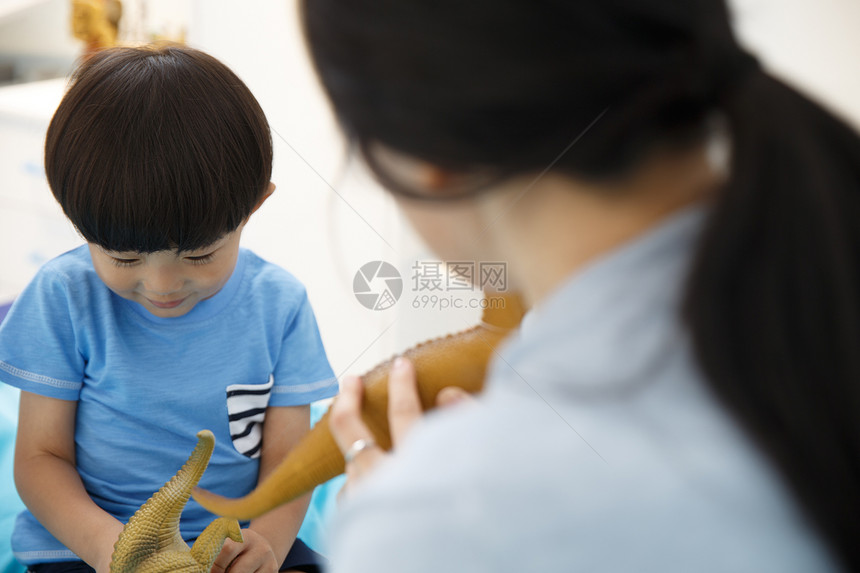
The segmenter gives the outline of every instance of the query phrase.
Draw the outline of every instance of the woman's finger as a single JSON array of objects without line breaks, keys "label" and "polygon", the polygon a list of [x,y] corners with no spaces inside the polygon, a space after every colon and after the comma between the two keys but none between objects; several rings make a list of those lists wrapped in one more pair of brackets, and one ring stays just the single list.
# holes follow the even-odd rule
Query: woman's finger
[{"label": "woman's finger", "polygon": [[361,407],[363,396],[363,385],[359,377],[350,375],[343,378],[341,382],[339,395],[332,403],[329,423],[334,438],[341,451],[345,454],[357,439],[368,439],[372,437],[371,433],[361,418]]},{"label": "woman's finger", "polygon": [[403,357],[396,358],[389,374],[389,386],[388,413],[392,442],[395,448],[405,436],[414,423],[422,416],[423,410],[418,393],[414,366],[411,361]]},{"label": "woman's finger", "polygon": [[376,445],[372,434],[361,418],[361,407],[363,395],[363,385],[361,379],[356,376],[345,376],[341,382],[340,394],[331,406],[329,423],[332,434],[339,448],[344,455],[346,463],[346,472],[348,478],[352,483],[373,468],[386,454]]},{"label": "woman's finger", "polygon": [[474,396],[473,396],[461,388],[454,386],[450,386],[442,389],[438,394],[436,400],[436,405],[439,407],[447,407],[463,403],[469,403],[475,400]]}]

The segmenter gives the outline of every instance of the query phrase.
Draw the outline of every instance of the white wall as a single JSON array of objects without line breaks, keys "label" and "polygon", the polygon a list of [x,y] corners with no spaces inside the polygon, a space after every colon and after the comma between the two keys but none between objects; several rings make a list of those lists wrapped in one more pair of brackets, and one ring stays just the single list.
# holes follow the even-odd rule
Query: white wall
[{"label": "white wall", "polygon": [[70,33],[66,33],[70,26],[71,4],[68,0],[1,0],[0,9],[0,54],[20,54],[32,56],[62,57],[73,59],[80,43],[72,38]]},{"label": "white wall", "polygon": [[736,19],[736,29],[743,42],[754,52],[760,54],[771,71],[815,96],[860,129],[860,72],[858,66],[860,52],[860,2],[853,0],[730,0]]},{"label": "white wall", "polygon": [[[404,225],[388,197],[355,166],[348,166],[339,134],[307,60],[292,0],[231,2],[224,0],[192,0],[188,43],[211,52],[233,68],[258,97],[274,130],[276,195],[250,221],[244,240],[245,245],[295,273],[307,286],[335,372],[362,372],[380,360],[427,336],[463,328],[476,319],[476,311],[443,311],[411,308],[412,299],[422,293],[411,290],[410,269],[416,260],[431,258]],[[45,127],[62,93],[62,81],[0,88],[0,258],[0,298],[11,296],[24,286],[43,260],[79,242],[52,203],[41,173],[41,147]],[[856,73],[860,44],[854,32],[860,22],[860,4],[855,0],[735,0],[739,29],[747,43],[761,52],[763,61],[772,69],[817,94],[860,126],[860,74]],[[405,283],[401,300],[389,311],[369,311],[357,303],[352,292],[353,275],[361,265],[370,260],[387,260],[399,268]]]},{"label": "white wall", "polygon": [[45,181],[42,157],[44,135],[50,115],[62,96],[65,80],[51,80],[0,88],[0,303],[7,301],[23,288],[42,263],[81,242],[51,195]]}]

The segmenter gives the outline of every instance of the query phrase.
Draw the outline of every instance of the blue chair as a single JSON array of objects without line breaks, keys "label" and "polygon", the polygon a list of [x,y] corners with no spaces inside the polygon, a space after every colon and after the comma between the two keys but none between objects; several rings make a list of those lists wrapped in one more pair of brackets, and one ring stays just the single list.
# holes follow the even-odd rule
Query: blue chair
[{"label": "blue chair", "polygon": [[[298,535],[310,547],[323,555],[327,555],[327,546],[326,541],[328,527],[332,516],[336,510],[337,496],[344,484],[346,477],[341,475],[317,487],[312,495],[311,502],[304,521]],[[328,403],[311,403],[311,424],[316,424],[328,408]]]},{"label": "blue chair", "polygon": [[[15,518],[24,508],[15,488],[13,476],[13,461],[16,427],[17,429],[17,410],[19,391],[13,387],[0,383],[0,573],[21,573],[25,569],[13,558],[10,541]],[[5,317],[12,303],[0,305],[0,322]]]}]

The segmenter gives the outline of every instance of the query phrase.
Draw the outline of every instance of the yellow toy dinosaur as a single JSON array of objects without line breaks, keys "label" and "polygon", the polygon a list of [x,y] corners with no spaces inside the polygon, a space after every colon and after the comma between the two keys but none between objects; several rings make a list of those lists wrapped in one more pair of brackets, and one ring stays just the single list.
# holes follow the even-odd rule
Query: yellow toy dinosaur
[{"label": "yellow toy dinosaur", "polygon": [[[482,389],[487,365],[497,346],[521,321],[525,311],[519,298],[514,295],[492,297],[503,302],[495,307],[489,305],[484,311],[481,322],[472,329],[425,342],[406,351],[403,355],[412,360],[415,366],[419,391],[424,409],[432,408],[439,390],[448,386],[458,386],[473,393]],[[241,499],[228,499],[195,487],[193,496],[203,507],[216,514],[241,519],[251,519],[311,491],[316,486],[344,472],[344,459],[329,430],[327,414],[316,425],[291,451],[280,465],[251,493]],[[379,365],[363,376],[366,391],[362,406],[362,416],[380,448],[391,449],[387,412],[387,382],[392,360]]]},{"label": "yellow toy dinosaur", "polygon": [[235,519],[219,518],[213,521],[201,534],[190,549],[182,538],[179,529],[180,516],[193,488],[199,481],[207,466],[214,447],[214,436],[210,430],[202,430],[197,434],[198,442],[187,461],[171,480],[156,492],[129,520],[114,547],[110,569],[111,573],[162,573],[173,572],[194,573],[209,573],[213,564],[227,537],[239,543],[243,540],[239,524]]}]

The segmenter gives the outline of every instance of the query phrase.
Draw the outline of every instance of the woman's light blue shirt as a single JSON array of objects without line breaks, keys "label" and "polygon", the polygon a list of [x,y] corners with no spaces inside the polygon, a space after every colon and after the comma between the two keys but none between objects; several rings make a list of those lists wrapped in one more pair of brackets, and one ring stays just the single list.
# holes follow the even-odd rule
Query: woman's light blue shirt
[{"label": "woman's light blue shirt", "polygon": [[526,318],[518,338],[510,340],[493,362],[488,389],[478,403],[435,415],[416,429],[391,461],[357,491],[344,508],[331,541],[333,572],[479,572],[532,571],[576,573],[821,573],[837,571],[816,533],[810,529],[779,475],[713,397],[691,355],[690,341],[679,317],[683,286],[705,213],[699,205],[675,215],[656,228],[577,272]]}]

